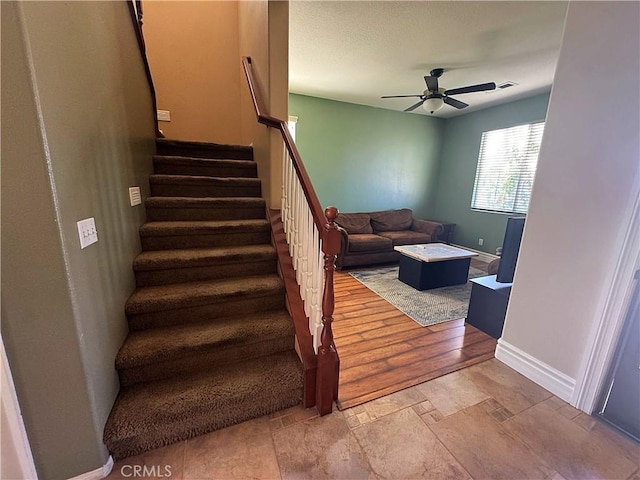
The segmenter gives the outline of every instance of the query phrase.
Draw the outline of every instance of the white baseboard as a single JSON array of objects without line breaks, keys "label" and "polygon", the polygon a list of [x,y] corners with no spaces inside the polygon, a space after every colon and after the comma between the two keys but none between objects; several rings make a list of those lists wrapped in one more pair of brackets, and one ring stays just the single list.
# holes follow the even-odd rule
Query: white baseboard
[{"label": "white baseboard", "polygon": [[109,456],[106,463],[101,467],[92,471],[81,474],[68,480],[100,480],[107,477],[111,472],[114,465],[114,461],[112,456]]},{"label": "white baseboard", "polygon": [[31,449],[29,442],[15,388],[10,368],[3,341],[0,335],[0,354],[2,366],[1,370],[0,397],[0,403],[3,411],[2,420],[2,428],[7,430],[2,431],[2,438],[3,448],[5,445],[5,437],[7,437],[9,445],[12,446],[15,453],[15,459],[2,458],[2,462],[7,462],[13,470],[23,478],[37,479],[37,475]]},{"label": "white baseboard", "polygon": [[499,338],[495,353],[496,358],[523,375],[549,391],[564,401],[571,402],[576,384],[576,380],[570,377]]}]

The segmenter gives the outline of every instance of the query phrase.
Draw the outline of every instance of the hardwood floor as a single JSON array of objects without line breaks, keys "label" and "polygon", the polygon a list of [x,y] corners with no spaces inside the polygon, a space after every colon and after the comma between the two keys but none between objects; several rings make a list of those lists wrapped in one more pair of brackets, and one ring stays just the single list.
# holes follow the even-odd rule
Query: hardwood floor
[{"label": "hardwood floor", "polygon": [[[421,326],[345,272],[335,272],[335,292],[336,304],[333,326],[335,341],[341,361],[338,406],[342,410],[418,384],[494,357],[496,340],[472,326],[464,324],[464,318],[426,327]],[[475,259],[472,266],[485,269],[487,265]]]}]

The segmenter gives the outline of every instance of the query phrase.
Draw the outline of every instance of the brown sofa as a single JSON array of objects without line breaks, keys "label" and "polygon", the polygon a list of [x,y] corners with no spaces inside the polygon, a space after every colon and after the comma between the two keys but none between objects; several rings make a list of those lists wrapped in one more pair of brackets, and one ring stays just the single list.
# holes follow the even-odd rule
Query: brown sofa
[{"label": "brown sofa", "polygon": [[336,262],[338,268],[397,262],[400,254],[394,250],[394,246],[436,242],[444,229],[442,224],[426,220],[414,219],[410,209],[398,209],[364,213],[340,213],[335,220],[342,228],[341,249]]}]

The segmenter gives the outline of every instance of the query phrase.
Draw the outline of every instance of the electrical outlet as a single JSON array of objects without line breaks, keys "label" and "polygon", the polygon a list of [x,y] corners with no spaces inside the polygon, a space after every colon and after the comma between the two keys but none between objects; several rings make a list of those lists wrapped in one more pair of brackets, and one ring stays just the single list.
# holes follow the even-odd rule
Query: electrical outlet
[{"label": "electrical outlet", "polygon": [[483,238],[479,238],[478,243],[479,246],[483,246],[484,242],[484,239]]},{"label": "electrical outlet", "polygon": [[77,222],[77,225],[80,242],[81,250],[92,244],[97,242],[98,240],[97,232],[95,224],[95,220],[92,216],[92,218],[85,219]]},{"label": "electrical outlet", "polygon": [[160,121],[165,121],[170,122],[171,120],[170,115],[170,111],[162,110],[157,110],[157,120]]}]

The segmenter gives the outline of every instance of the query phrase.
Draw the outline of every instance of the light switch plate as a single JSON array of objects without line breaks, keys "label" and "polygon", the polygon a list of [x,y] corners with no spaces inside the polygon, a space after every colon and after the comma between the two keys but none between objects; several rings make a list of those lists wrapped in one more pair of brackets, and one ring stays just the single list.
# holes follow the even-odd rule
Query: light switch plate
[{"label": "light switch plate", "polygon": [[77,225],[80,242],[81,250],[92,244],[97,242],[98,240],[97,232],[95,224],[95,220],[92,216],[92,218],[85,219],[77,222]]},{"label": "light switch plate", "polygon": [[139,205],[142,203],[141,200],[141,196],[140,187],[130,187],[129,189],[129,193],[130,205],[133,206]]},{"label": "light switch plate", "polygon": [[157,120],[161,121],[165,121],[170,122],[171,120],[170,115],[170,111],[162,110],[157,110]]}]

